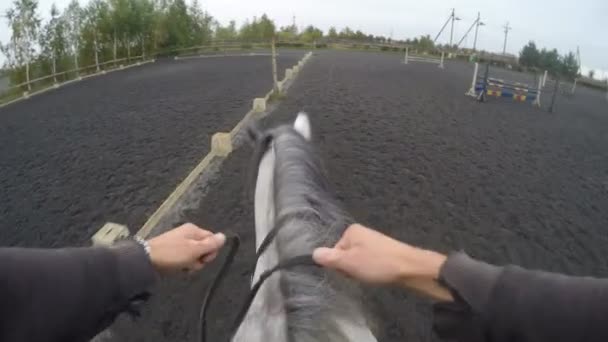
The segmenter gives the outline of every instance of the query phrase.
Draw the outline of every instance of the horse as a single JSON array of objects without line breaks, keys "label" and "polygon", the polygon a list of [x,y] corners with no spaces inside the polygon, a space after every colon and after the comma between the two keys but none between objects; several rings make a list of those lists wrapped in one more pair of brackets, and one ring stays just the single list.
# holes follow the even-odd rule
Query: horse
[{"label": "horse", "polygon": [[[256,284],[262,274],[283,261],[303,255],[310,255],[316,247],[334,245],[347,227],[353,221],[333,194],[319,157],[311,143],[311,127],[309,117],[304,113],[299,113],[293,125],[285,125],[263,131],[251,126],[248,131],[254,143],[253,163],[255,232],[256,236],[256,250],[264,249],[257,259],[251,283]],[[311,342],[340,341],[375,342],[370,316],[366,311],[361,288],[354,281],[336,273],[318,267],[302,266],[279,270],[264,281],[232,339],[236,342]],[[266,241],[270,234],[276,234]]]}]

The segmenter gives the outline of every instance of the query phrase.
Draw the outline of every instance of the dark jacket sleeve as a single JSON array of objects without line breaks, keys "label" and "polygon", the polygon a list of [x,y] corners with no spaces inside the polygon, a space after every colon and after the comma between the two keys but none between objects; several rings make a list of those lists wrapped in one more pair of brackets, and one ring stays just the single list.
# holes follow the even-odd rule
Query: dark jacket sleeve
[{"label": "dark jacket sleeve", "polygon": [[449,256],[440,273],[440,280],[450,288],[456,299],[451,303],[439,303],[434,306],[434,328],[439,336],[448,341],[535,341],[608,341],[608,280],[585,277],[574,277],[539,271],[531,271],[515,266],[498,267],[472,259],[462,252]]},{"label": "dark jacket sleeve", "polygon": [[61,249],[42,249],[0,248],[0,341],[87,341],[112,323],[117,314],[128,309],[132,301],[146,294],[146,290],[155,282],[156,275],[150,262],[142,247],[133,242],[124,242],[111,248],[97,247]]}]

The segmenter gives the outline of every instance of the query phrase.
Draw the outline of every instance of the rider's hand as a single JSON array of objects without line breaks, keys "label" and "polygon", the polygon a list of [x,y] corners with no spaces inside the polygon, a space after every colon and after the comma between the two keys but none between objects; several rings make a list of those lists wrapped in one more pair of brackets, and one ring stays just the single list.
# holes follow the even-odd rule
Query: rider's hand
[{"label": "rider's hand", "polygon": [[202,229],[191,223],[187,223],[153,238],[148,241],[150,248],[150,260],[159,273],[165,273],[182,270],[194,271],[202,269],[205,265],[216,257],[219,249],[223,246],[226,238],[222,233],[213,234],[212,232]]},{"label": "rider's hand", "polygon": [[[445,256],[438,253],[417,248],[400,242],[373,230],[354,223],[347,229],[337,244],[332,248],[317,248],[313,254],[314,261],[325,267],[337,270],[350,277],[372,284],[397,285],[416,289],[438,299],[449,299],[449,293],[436,283],[441,266],[446,260]],[[441,290],[438,294],[435,290]]]}]

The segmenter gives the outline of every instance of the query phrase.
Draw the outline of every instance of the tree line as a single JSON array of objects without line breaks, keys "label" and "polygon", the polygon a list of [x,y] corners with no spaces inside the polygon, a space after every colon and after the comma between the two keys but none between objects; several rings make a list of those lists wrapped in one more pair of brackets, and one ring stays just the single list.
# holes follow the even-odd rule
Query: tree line
[{"label": "tree line", "polygon": [[[160,54],[168,54],[181,48],[205,45],[214,41],[267,42],[273,38],[283,41],[310,43],[328,40],[344,40],[383,43],[404,43],[424,51],[438,48],[428,35],[396,42],[384,36],[376,36],[346,27],[339,30],[333,26],[326,32],[311,25],[299,30],[295,24],[277,28],[273,20],[264,14],[246,21],[238,28],[234,20],[223,25],[202,9],[197,0],[192,0],[188,3],[184,0],[91,0],[84,6],[76,0],[72,0],[63,11],[53,5],[44,22],[38,8],[38,0],[13,0],[12,6],[5,13],[12,35],[8,42],[0,44],[0,51],[7,57],[3,68],[8,71],[12,84],[17,84],[42,76],[69,71],[63,78],[71,78],[79,75],[72,70],[122,58],[143,57]],[[524,65],[572,75],[579,71],[573,52],[561,57],[555,50],[539,50],[531,42],[521,52],[520,61]]]},{"label": "tree line", "polygon": [[519,59],[519,63],[523,66],[540,70],[548,70],[551,74],[564,76],[571,79],[578,77],[580,69],[579,62],[573,52],[569,52],[562,57],[556,49],[549,50],[545,48],[539,50],[534,42],[530,41],[527,45],[524,46],[520,53]]},{"label": "tree line", "polygon": [[[59,79],[76,77],[79,68],[122,58],[142,57],[170,52],[182,48],[204,45],[214,41],[238,41],[245,42],[268,41],[276,36],[279,40],[295,40],[305,42],[312,42],[325,36],[323,31],[311,25],[300,31],[295,25],[277,28],[274,22],[265,15],[245,21],[238,29],[234,20],[223,26],[208,13],[202,10],[197,0],[188,3],[184,0],[91,0],[84,6],[76,0],[72,0],[63,11],[53,5],[44,22],[38,8],[38,0],[14,0],[11,7],[4,13],[12,34],[8,42],[0,44],[0,51],[7,57],[3,69],[8,70],[12,84],[18,84],[42,76],[70,71]],[[376,37],[346,28],[339,31],[332,27],[328,32],[328,37],[359,40],[372,39],[387,40],[383,37]]]}]

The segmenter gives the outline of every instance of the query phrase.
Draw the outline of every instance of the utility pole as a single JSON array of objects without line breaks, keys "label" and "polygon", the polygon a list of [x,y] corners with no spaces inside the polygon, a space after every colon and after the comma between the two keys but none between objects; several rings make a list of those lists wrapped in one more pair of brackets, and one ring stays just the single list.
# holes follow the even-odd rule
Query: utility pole
[{"label": "utility pole", "polygon": [[475,39],[473,47],[473,50],[475,50],[476,46],[477,37],[479,26],[485,25],[480,19],[480,14],[478,11],[478,16],[477,18],[469,28],[463,36],[461,40],[458,42],[457,47],[459,47],[464,40],[465,40],[472,29],[474,27],[476,27],[475,34]]},{"label": "utility pole", "polygon": [[457,20],[461,20],[461,19],[455,16],[455,10],[454,8],[452,9],[451,20],[452,21],[451,25],[450,42],[449,47],[452,48],[453,44],[453,40],[454,22]]},{"label": "utility pole", "polygon": [[480,14],[478,11],[477,25],[476,25],[474,41],[473,46],[473,51],[477,50],[476,49],[476,46],[478,34],[479,26],[482,26],[486,24],[482,22],[481,23]]},{"label": "utility pole", "polygon": [[508,21],[504,27],[505,31],[504,30],[505,35],[503,49],[503,55],[507,54],[506,53],[507,39],[509,31],[513,28],[509,26],[509,22]]},{"label": "utility pole", "polygon": [[436,36],[434,40],[434,44],[440,36],[449,22],[452,21],[451,32],[450,42],[450,46],[452,45],[453,35],[454,21],[456,20],[460,20],[460,18],[457,18],[455,15],[455,10],[453,7],[452,12],[444,24],[439,32]]}]

